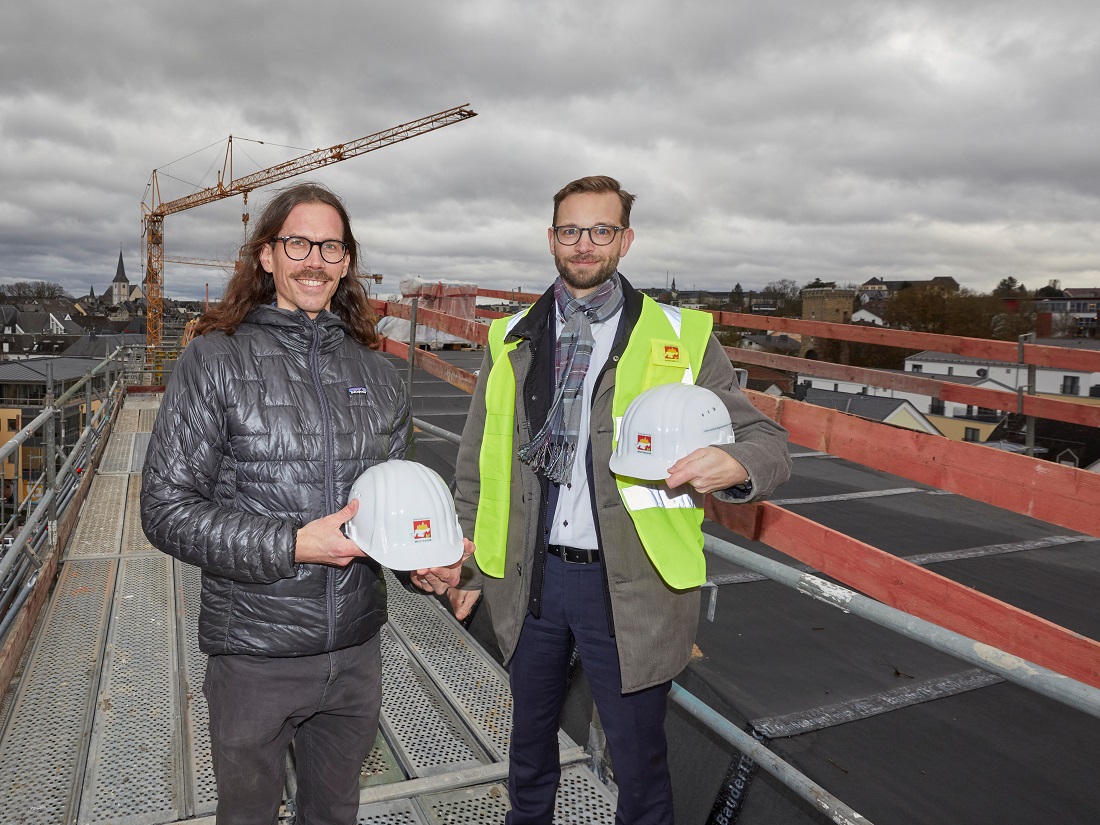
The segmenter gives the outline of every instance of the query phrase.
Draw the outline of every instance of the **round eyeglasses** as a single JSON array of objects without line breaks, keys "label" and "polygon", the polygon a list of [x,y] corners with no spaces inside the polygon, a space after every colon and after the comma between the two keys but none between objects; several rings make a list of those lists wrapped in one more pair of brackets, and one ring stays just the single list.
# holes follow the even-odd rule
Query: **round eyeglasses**
[{"label": "round eyeglasses", "polygon": [[610,244],[624,227],[605,225],[597,225],[592,227],[558,226],[553,227],[557,242],[566,246],[576,245],[580,240],[583,233],[588,232],[591,242],[595,245],[602,246]]},{"label": "round eyeglasses", "polygon": [[319,248],[322,259],[329,264],[337,264],[343,260],[347,252],[348,244],[338,240],[312,241],[306,238],[297,236],[281,236],[273,239],[270,243],[273,245],[281,240],[286,256],[290,259],[296,261],[305,260],[310,254],[314,246]]}]

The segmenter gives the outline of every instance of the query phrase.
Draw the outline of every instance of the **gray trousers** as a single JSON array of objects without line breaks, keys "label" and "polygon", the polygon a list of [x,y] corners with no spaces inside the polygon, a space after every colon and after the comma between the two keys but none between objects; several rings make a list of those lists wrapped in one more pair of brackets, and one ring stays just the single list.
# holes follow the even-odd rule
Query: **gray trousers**
[{"label": "gray trousers", "polygon": [[217,825],[271,825],[276,822],[285,783],[285,751],[293,739],[297,779],[296,825],[353,825],[357,819],[360,768],[375,742],[381,701],[380,639],[377,635],[363,645],[330,653],[303,657],[279,658],[245,655],[222,655],[209,658],[203,689],[209,708],[211,749],[218,794]]}]

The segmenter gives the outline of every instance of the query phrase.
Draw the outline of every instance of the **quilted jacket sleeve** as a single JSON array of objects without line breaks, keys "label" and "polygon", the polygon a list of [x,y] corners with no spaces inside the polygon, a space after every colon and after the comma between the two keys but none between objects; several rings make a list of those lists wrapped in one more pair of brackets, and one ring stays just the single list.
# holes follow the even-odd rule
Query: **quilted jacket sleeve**
[{"label": "quilted jacket sleeve", "polygon": [[169,382],[153,431],[144,463],[141,496],[141,523],[148,540],[157,548],[208,573],[244,582],[267,583],[295,576],[294,555],[297,524],[235,509],[224,499],[232,490],[232,463],[226,425],[225,359],[209,356],[210,347],[199,337],[184,350]]}]

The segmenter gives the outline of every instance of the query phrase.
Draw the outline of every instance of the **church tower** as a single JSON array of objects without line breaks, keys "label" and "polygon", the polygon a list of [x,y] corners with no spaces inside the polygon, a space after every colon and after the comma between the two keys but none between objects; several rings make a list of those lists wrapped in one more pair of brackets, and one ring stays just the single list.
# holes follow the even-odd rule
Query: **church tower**
[{"label": "church tower", "polygon": [[125,273],[122,250],[120,249],[119,257],[115,276],[111,284],[110,301],[112,305],[120,305],[128,300],[130,292],[130,285]]}]

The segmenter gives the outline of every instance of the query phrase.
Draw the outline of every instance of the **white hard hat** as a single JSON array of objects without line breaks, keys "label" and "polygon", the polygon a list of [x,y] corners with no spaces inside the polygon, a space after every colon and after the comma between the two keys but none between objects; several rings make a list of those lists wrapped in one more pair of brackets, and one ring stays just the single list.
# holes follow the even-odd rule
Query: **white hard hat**
[{"label": "white hard hat", "polygon": [[435,471],[415,461],[390,460],[373,466],[359,476],[351,488],[349,499],[359,499],[359,507],[355,516],[345,524],[346,534],[368,555],[390,569],[403,571],[450,565],[459,560],[463,549],[462,535],[452,497],[447,485]]},{"label": "white hard hat", "polygon": [[702,447],[734,442],[734,434],[729,411],[716,393],[704,387],[682,383],[669,383],[650,388],[637,396],[627,408],[622,418],[617,444],[609,464],[613,474],[648,480],[660,480],[666,477],[669,469],[677,460]]}]

